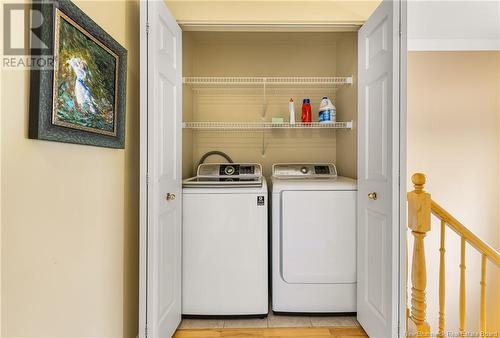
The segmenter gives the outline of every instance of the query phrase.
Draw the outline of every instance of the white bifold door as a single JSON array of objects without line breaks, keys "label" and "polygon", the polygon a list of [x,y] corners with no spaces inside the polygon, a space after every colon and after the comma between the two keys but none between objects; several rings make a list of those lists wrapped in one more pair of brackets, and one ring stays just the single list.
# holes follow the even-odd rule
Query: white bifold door
[{"label": "white bifold door", "polygon": [[141,8],[141,218],[140,241],[140,337],[171,337],[181,321],[181,250],[182,185],[181,159],[182,121],[182,32],[176,21],[162,1],[141,1]]},{"label": "white bifold door", "polygon": [[400,211],[401,199],[406,197],[400,191],[401,163],[405,153],[400,148],[404,133],[401,123],[404,119],[404,94],[401,88],[405,79],[403,67],[406,51],[401,51],[401,41],[404,15],[399,1],[383,1],[358,32],[358,194],[357,305],[357,318],[370,337],[397,337],[400,333],[398,324],[404,320],[399,318],[400,288]]}]

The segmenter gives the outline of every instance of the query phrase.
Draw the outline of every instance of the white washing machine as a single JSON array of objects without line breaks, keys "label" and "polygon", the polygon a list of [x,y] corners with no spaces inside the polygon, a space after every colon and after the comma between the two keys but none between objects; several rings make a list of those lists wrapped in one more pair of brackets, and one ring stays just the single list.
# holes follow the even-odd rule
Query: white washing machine
[{"label": "white washing machine", "polygon": [[262,175],[262,167],[258,164],[203,164],[199,166],[197,176],[183,181],[183,193],[182,304],[183,315],[210,316],[252,315],[265,316],[268,312],[268,193],[265,179]]},{"label": "white washing machine", "polygon": [[272,175],[272,202],[272,308],[274,312],[327,313],[356,312],[356,206],[357,184],[356,180],[337,176],[335,164],[274,164]]}]

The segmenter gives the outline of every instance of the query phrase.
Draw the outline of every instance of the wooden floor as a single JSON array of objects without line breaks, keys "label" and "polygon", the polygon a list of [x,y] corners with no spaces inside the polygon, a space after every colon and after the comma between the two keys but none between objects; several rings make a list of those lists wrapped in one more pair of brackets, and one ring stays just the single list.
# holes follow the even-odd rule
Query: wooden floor
[{"label": "wooden floor", "polygon": [[210,329],[179,329],[174,336],[174,338],[208,338],[214,337],[237,338],[249,338],[268,337],[279,338],[284,337],[311,338],[341,338],[368,337],[361,327],[314,327],[312,328],[257,328],[235,329],[224,328]]}]

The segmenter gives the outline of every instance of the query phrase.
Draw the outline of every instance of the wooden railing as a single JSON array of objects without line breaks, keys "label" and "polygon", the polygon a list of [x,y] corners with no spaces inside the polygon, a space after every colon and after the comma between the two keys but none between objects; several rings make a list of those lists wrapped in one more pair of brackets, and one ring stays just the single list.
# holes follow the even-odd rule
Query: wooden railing
[{"label": "wooden railing", "polygon": [[424,238],[431,229],[431,213],[440,220],[439,277],[439,314],[437,335],[443,337],[445,332],[445,303],[446,297],[445,250],[445,236],[447,227],[453,230],[461,239],[460,259],[459,314],[459,326],[458,330],[461,336],[465,335],[466,304],[466,266],[465,262],[467,243],[481,254],[480,307],[480,329],[482,333],[486,333],[486,261],[490,260],[496,268],[500,267],[500,254],[480,239],[444,209],[431,199],[431,195],[423,190],[426,178],[424,174],[417,173],[412,176],[412,181],[415,189],[407,194],[408,206],[408,226],[414,238],[412,253],[413,256],[411,270],[411,307],[407,312],[407,336],[431,336],[431,330],[426,317],[426,287],[427,283]]}]

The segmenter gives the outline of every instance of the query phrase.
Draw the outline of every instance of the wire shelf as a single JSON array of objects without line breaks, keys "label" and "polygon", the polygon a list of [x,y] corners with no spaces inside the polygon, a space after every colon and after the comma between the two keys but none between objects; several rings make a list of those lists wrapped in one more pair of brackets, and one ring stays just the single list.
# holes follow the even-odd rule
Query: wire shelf
[{"label": "wire shelf", "polygon": [[352,76],[347,76],[343,77],[183,77],[183,83],[191,86],[194,88],[207,88],[230,87],[265,87],[315,87],[322,88],[335,87],[347,85],[352,85],[353,81]]},{"label": "wire shelf", "polygon": [[182,127],[186,129],[203,130],[256,130],[279,129],[352,129],[353,121],[346,121],[344,122],[321,123],[317,122],[306,123],[298,122],[291,124],[288,122],[282,123],[260,122],[184,122]]},{"label": "wire shelf", "polygon": [[[266,99],[271,101],[274,97],[277,100],[281,100],[285,98],[287,102],[290,97],[322,97],[324,96],[333,97],[338,87],[331,86],[329,87],[303,87],[291,86],[285,87],[285,86],[269,88],[269,85],[265,90]],[[212,97],[216,96],[229,97],[233,96],[256,97],[262,98],[264,94],[264,90],[262,86],[258,87],[242,86],[226,87],[222,86],[216,87],[202,87],[191,87],[192,91],[200,96],[207,96]]]}]

